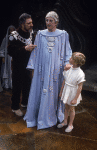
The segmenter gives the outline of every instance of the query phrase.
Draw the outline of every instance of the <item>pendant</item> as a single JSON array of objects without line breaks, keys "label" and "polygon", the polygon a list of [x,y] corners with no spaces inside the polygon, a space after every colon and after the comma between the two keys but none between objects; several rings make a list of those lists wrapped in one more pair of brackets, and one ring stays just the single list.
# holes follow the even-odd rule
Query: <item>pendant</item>
[{"label": "pendant", "polygon": [[48,51],[51,53],[53,49],[53,47],[48,47]]},{"label": "pendant", "polygon": [[50,47],[54,47],[54,43],[53,42],[49,42],[46,44]]},{"label": "pendant", "polygon": [[46,37],[49,42],[54,42],[55,41],[55,37]]}]

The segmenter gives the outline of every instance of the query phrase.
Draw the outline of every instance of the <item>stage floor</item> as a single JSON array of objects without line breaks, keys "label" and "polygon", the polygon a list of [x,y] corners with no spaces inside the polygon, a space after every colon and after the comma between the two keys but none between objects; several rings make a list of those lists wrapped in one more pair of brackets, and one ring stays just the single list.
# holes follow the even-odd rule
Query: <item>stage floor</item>
[{"label": "stage floor", "polygon": [[[76,116],[74,122],[74,128],[72,132],[70,133],[65,133],[65,131],[64,131],[66,127],[59,129],[55,126],[51,128],[41,130],[37,130],[37,127],[29,128],[26,127],[26,124],[22,117],[19,117],[14,114],[11,110],[11,90],[4,90],[4,91],[0,93],[0,150],[96,150],[97,148],[97,101],[97,97],[96,93],[87,91],[83,91],[82,94],[83,100],[76,109]],[[22,108],[21,108],[21,109],[25,115],[26,109]]]}]

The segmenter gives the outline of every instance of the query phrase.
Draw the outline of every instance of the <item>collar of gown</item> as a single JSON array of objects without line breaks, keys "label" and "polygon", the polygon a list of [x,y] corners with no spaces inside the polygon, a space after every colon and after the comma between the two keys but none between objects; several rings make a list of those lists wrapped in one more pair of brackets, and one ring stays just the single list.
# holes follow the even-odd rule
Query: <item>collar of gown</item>
[{"label": "collar of gown", "polygon": [[45,36],[57,36],[62,35],[60,34],[67,32],[65,30],[61,30],[57,29],[53,32],[49,32],[48,29],[44,29],[46,30],[41,30],[40,33],[41,34]]}]

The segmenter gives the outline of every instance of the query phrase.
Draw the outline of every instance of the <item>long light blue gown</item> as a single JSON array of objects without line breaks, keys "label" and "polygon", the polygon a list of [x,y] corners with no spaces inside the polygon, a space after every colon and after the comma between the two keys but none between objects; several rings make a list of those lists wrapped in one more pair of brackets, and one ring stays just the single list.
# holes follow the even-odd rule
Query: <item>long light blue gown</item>
[{"label": "long light blue gown", "polygon": [[25,119],[28,127],[32,127],[37,126],[37,129],[49,128],[57,124],[57,120],[58,121],[62,122],[64,119],[64,114],[63,107],[61,103],[58,99],[58,95],[62,84],[63,78],[63,77],[62,73],[66,64],[69,63],[69,58],[71,57],[72,53],[69,42],[69,37],[67,32],[63,30],[56,29],[56,31],[54,32],[50,32],[49,33],[47,29],[45,30],[38,31],[34,44],[38,46],[32,51],[28,64],[27,69],[34,69],[34,74],[33,79],[31,85],[28,102],[27,111],[24,117],[24,121]]}]

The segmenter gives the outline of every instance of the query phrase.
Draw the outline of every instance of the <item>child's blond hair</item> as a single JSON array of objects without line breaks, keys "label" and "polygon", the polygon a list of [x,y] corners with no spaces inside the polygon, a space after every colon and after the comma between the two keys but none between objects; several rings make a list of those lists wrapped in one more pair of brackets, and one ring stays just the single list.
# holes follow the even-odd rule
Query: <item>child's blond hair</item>
[{"label": "child's blond hair", "polygon": [[86,58],[84,54],[79,52],[75,52],[72,54],[72,58],[74,61],[74,63],[76,63],[78,67],[79,67],[85,64]]}]

